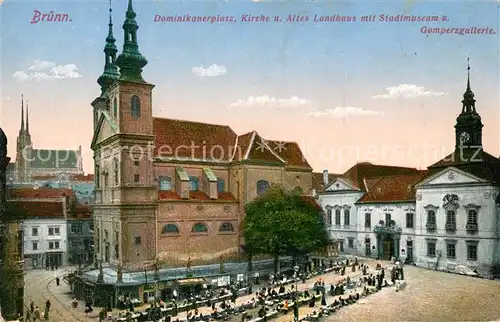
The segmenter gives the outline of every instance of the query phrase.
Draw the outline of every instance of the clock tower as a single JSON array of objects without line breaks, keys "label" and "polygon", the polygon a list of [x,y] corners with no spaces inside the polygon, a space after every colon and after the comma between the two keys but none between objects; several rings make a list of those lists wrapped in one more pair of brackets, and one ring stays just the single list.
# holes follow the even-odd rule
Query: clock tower
[{"label": "clock tower", "polygon": [[470,65],[468,65],[468,72],[467,87],[462,100],[463,105],[461,113],[457,118],[455,127],[456,137],[456,149],[474,149],[476,150],[482,148],[482,131],[483,125],[481,121],[481,118],[476,109],[475,104],[474,94],[471,89],[470,82]]}]

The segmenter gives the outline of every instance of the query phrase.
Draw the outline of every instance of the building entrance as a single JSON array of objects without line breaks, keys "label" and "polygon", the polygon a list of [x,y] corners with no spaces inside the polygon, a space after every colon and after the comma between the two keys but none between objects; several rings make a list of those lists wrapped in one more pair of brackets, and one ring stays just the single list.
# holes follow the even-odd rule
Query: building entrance
[{"label": "building entrance", "polygon": [[394,242],[392,238],[388,237],[386,237],[383,242],[383,259],[385,260],[389,260],[393,257],[394,253]]}]

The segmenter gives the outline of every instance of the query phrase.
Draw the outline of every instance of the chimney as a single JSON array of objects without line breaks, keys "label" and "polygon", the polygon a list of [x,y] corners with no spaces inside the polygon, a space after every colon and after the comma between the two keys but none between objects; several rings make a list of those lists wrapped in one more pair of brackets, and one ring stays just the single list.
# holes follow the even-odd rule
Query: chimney
[{"label": "chimney", "polygon": [[323,183],[325,187],[328,185],[329,181],[328,174],[328,170],[324,170],[323,173]]}]

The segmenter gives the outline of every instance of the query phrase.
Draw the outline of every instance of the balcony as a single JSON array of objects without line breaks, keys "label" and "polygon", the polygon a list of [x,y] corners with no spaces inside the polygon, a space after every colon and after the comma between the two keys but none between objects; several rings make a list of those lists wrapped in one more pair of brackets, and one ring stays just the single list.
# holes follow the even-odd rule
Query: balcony
[{"label": "balcony", "polygon": [[466,229],[467,233],[472,234],[473,234],[477,233],[478,229],[478,227],[477,223],[467,223],[466,225]]},{"label": "balcony", "polygon": [[456,231],[456,224],[454,223],[447,223],[446,222],[445,227],[446,232],[452,233]]},{"label": "balcony", "polygon": [[426,225],[426,230],[430,232],[432,232],[436,230],[436,223],[432,222],[427,222]]}]

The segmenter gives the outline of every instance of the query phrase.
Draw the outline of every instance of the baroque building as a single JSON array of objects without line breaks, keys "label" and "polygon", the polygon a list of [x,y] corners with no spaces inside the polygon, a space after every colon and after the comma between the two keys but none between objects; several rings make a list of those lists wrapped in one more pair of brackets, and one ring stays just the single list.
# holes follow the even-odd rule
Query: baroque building
[{"label": "baroque building", "polygon": [[451,154],[422,171],[418,169],[361,163],[355,165],[343,174],[330,181],[325,175],[325,189],[318,194],[318,199],[326,214],[326,220],[339,252],[387,259],[401,258],[410,263],[433,269],[454,270],[457,265],[464,265],[487,276],[500,264],[500,160],[482,149],[482,122],[476,106],[468,75],[466,90],[463,96],[461,111],[456,120],[455,131],[455,149]]},{"label": "baroque building", "polygon": [[154,117],[153,112],[153,85],[144,80],[142,72],[148,61],[139,51],[138,26],[132,4],[129,0],[123,27],[124,48],[119,56],[113,35],[111,16],[104,50],[105,56],[104,72],[98,80],[102,93],[92,102],[94,119],[92,147],[95,161],[95,202],[94,209],[96,254],[97,260],[125,270],[137,270],[146,267],[178,267],[244,260],[241,226],[244,215],[244,205],[263,192],[272,184],[281,184],[288,188],[310,192],[312,185],[312,169],[296,143],[266,140],[254,131],[240,135],[234,132],[230,126]]},{"label": "baroque building", "polygon": [[67,177],[71,175],[79,175],[83,174],[83,164],[81,146],[76,150],[62,150],[34,149],[30,132],[29,113],[29,109],[26,101],[26,119],[24,115],[24,98],[21,96],[21,123],[17,139],[16,150],[16,158],[15,163],[10,163],[7,167],[7,180],[9,184],[16,183],[28,183],[32,182],[34,177],[41,176],[52,176]]}]

